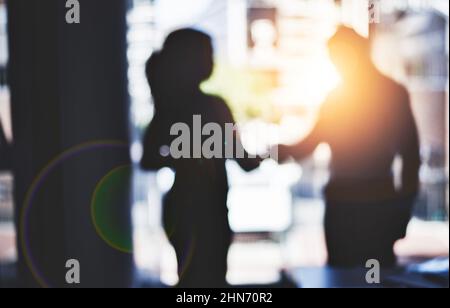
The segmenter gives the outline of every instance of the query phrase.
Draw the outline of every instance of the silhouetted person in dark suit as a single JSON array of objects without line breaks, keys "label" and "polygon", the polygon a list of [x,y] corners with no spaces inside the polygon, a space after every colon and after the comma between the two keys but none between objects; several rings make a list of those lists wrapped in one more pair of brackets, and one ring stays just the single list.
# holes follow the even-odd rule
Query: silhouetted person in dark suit
[{"label": "silhouetted person in dark suit", "polygon": [[[325,191],[327,208],[325,221],[326,235],[330,265],[339,266],[364,266],[368,259],[378,259],[383,266],[395,266],[396,260],[393,250],[394,243],[405,236],[407,225],[410,219],[413,201],[418,191],[419,183],[418,173],[420,164],[418,133],[413,115],[407,90],[402,86],[380,73],[371,61],[368,41],[349,28],[341,27],[329,42],[330,57],[342,75],[343,82],[328,97],[321,110],[317,123],[311,133],[300,143],[290,146],[279,146],[279,158],[282,162],[290,157],[300,160],[310,155],[320,143],[328,143],[332,151],[331,177]],[[400,156],[403,162],[402,185],[399,191],[394,185],[392,167],[395,156]]]},{"label": "silhouetted person in dark suit", "polygon": [[[203,124],[214,122],[220,125],[223,132],[226,123],[234,123],[233,116],[224,101],[220,98],[204,94],[199,87],[201,83],[209,78],[213,69],[213,50],[210,36],[198,31],[189,29],[182,29],[174,32],[168,36],[161,51],[153,54],[147,64],[146,73],[151,88],[155,106],[155,116],[146,133],[144,143],[144,154],[141,167],[148,170],[155,170],[165,167],[171,167],[175,172],[175,182],[169,193],[165,196],[163,220],[167,235],[176,252],[178,263],[179,287],[226,287],[227,256],[232,237],[232,233],[228,222],[227,200],[228,184],[224,159],[213,158],[187,159],[174,159],[167,152],[175,136],[170,136],[170,128],[175,123],[187,123],[193,133],[193,115],[201,115]],[[243,169],[249,171],[259,167],[259,159],[246,158],[237,160]],[[241,146],[237,134],[234,134],[234,144]]]}]

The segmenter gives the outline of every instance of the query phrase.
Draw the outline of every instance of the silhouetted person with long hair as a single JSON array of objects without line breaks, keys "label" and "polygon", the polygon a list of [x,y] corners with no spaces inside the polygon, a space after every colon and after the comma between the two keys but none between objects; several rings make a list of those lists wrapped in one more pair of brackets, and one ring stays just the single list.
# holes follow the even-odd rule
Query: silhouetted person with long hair
[{"label": "silhouetted person with long hair", "polygon": [[[171,126],[175,123],[186,123],[194,131],[192,123],[194,115],[200,115],[203,123],[218,123],[225,132],[225,123],[234,123],[233,116],[224,101],[220,98],[204,94],[200,89],[200,84],[209,78],[213,69],[213,49],[211,39],[207,34],[191,29],[183,29],[171,33],[167,38],[161,51],[154,53],[147,63],[146,72],[154,100],[155,108],[155,115],[145,135],[142,168],[149,170],[155,170],[165,167],[172,168],[175,172],[175,183],[164,199],[163,223],[168,237],[176,252],[178,264],[179,287],[226,287],[227,256],[232,237],[232,233],[228,221],[227,198],[228,184],[224,159],[215,158],[211,159],[175,159],[167,152],[175,136],[170,135]],[[249,171],[259,167],[259,159],[237,159],[243,169]],[[234,144],[241,146],[238,135],[234,134]]]},{"label": "silhouetted person with long hair", "polygon": [[[310,155],[320,143],[328,143],[332,151],[331,178],[325,190],[326,206],[325,227],[330,266],[364,266],[369,259],[378,259],[384,267],[395,266],[396,260],[393,249],[394,243],[405,236],[407,225],[410,219],[413,201],[418,191],[419,183],[418,173],[420,165],[418,133],[413,115],[407,90],[402,86],[380,73],[371,61],[368,41],[349,28],[341,27],[329,42],[329,49],[332,60],[341,74],[343,81],[328,97],[322,108],[317,122],[311,133],[300,143],[290,146],[279,146],[279,160],[284,161],[291,157],[300,160]],[[401,157],[403,164],[401,189],[395,188],[392,169],[394,160],[397,156]]]}]

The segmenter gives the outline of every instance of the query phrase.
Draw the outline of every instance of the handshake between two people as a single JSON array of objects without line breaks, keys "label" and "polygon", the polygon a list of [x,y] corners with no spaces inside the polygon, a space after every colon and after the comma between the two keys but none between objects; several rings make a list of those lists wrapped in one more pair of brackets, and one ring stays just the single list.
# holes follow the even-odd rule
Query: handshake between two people
[{"label": "handshake between two people", "polygon": [[[307,156],[308,153],[301,153],[296,151],[296,145],[277,144],[279,145],[274,145],[270,146],[268,150],[263,154],[255,158],[254,161],[258,165],[254,167],[256,168],[260,166],[259,165],[265,161],[270,160],[274,161],[279,164],[283,164],[287,163],[291,161],[300,161]],[[239,162],[240,159],[235,159]],[[248,168],[243,168],[246,169]]]},{"label": "handshake between two people", "polygon": [[295,161],[299,162],[307,158],[314,153],[315,150],[322,142],[318,135],[317,129],[314,129],[307,137],[296,143],[291,145],[285,144],[278,144],[270,146],[268,150],[262,155],[257,158],[259,164],[265,160],[270,159],[280,164],[287,163],[291,161]]}]

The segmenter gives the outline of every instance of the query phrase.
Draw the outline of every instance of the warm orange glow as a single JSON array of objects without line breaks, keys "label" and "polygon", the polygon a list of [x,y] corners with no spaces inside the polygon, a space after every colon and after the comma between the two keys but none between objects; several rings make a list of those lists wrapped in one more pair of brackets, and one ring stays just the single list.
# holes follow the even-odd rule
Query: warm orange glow
[{"label": "warm orange glow", "polygon": [[322,104],[332,89],[338,85],[341,79],[339,74],[326,52],[323,52],[323,54],[305,58],[299,63],[291,61],[287,62],[286,69],[281,71],[280,76],[280,87],[275,90],[275,95],[274,100],[277,105],[282,106],[294,106],[308,108],[317,108]]},{"label": "warm orange glow", "polygon": [[334,89],[339,83],[341,79],[339,74],[335,67],[328,56],[324,57],[313,58],[309,64],[308,73],[304,77],[305,86],[306,90],[303,101],[306,106],[317,106],[322,104],[332,89]]}]

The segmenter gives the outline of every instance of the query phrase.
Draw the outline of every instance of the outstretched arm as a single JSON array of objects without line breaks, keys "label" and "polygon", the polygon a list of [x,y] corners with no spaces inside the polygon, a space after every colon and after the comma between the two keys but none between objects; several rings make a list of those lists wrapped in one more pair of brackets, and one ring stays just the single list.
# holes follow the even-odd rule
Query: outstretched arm
[{"label": "outstretched arm", "polygon": [[[318,122],[312,132],[303,140],[296,144],[292,145],[278,145],[278,160],[281,163],[285,162],[291,158],[298,161],[302,160],[306,158],[312,154],[317,147],[322,141],[321,130],[321,124]],[[277,150],[275,147],[273,151]]]},{"label": "outstretched arm", "polygon": [[236,162],[240,165],[241,168],[247,172],[253,171],[254,170],[258,168],[263,160],[259,157],[250,157],[250,156],[244,148],[241,141],[240,136],[238,132],[234,132],[234,143],[238,152],[238,153],[242,153],[244,154],[244,158],[235,158]]},{"label": "outstretched arm", "polygon": [[170,163],[170,155],[163,155],[162,151],[165,144],[163,136],[167,135],[167,132],[163,131],[163,127],[162,123],[156,115],[155,117],[149,126],[145,134],[143,144],[143,156],[141,160],[141,165],[142,169],[151,171],[160,169],[164,167],[168,167]]},{"label": "outstretched arm", "polygon": [[[263,160],[259,157],[252,156],[247,152],[243,146],[237,125],[230,109],[222,98],[216,98],[218,105],[222,118],[223,124],[227,126],[233,127],[233,136],[226,136],[224,141],[226,142],[225,148],[231,144],[233,152],[233,157],[234,159],[244,171],[249,172],[254,170],[258,168]],[[229,138],[232,137],[232,140]],[[227,128],[224,129],[227,130]]]}]

